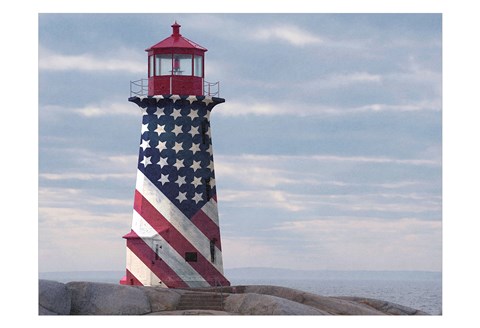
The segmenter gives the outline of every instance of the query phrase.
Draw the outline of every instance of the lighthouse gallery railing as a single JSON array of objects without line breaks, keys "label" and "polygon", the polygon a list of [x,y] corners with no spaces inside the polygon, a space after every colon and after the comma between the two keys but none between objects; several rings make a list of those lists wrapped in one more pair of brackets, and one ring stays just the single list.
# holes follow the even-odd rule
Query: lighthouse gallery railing
[{"label": "lighthouse gallery railing", "polygon": [[[134,96],[140,97],[148,95],[148,79],[140,79],[138,80],[130,81],[130,97],[136,97]],[[204,80],[203,93],[205,96],[220,97],[220,81],[214,82],[209,82]]]}]

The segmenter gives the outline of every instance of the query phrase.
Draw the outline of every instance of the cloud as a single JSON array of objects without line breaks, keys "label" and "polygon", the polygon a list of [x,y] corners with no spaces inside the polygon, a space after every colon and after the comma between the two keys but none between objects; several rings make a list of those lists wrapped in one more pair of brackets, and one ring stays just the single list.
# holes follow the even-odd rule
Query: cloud
[{"label": "cloud", "polygon": [[100,72],[125,72],[139,74],[145,74],[145,63],[142,61],[137,59],[138,56],[127,51],[120,51],[116,54],[100,56],[87,53],[75,55],[68,55],[55,52],[46,48],[40,47],[39,54],[39,69],[46,71],[77,71]]},{"label": "cloud", "polygon": [[[321,261],[325,263],[335,263],[339,269],[363,269],[382,268],[388,270],[429,270],[440,271],[442,266],[441,259],[442,225],[441,221],[424,221],[413,218],[406,217],[396,220],[387,220],[382,218],[356,217],[327,217],[310,220],[298,220],[280,223],[271,230],[297,235],[310,248],[318,250],[318,252],[309,252],[312,261]],[[395,261],[390,260],[395,257]]]},{"label": "cloud", "polygon": [[337,116],[359,114],[364,113],[387,112],[437,111],[441,111],[441,103],[437,101],[421,101],[406,103],[395,104],[375,103],[351,107],[329,106],[315,104],[289,103],[286,99],[279,100],[275,100],[268,102],[262,102],[252,99],[247,99],[241,102],[229,101],[222,105],[222,110],[217,112],[220,116],[232,117],[245,116],[279,116],[292,115],[292,109],[302,108],[301,112],[296,110],[295,114],[300,117],[319,116]]},{"label": "cloud", "polygon": [[398,220],[386,220],[382,218],[358,216],[354,217],[324,217],[307,220],[296,219],[284,222],[273,222],[271,228],[265,228],[262,236],[255,234],[250,236],[232,235],[225,231],[222,237],[222,246],[225,267],[229,268],[250,266],[313,269],[348,270],[418,270],[441,271],[442,263],[441,249],[442,235],[442,224],[438,221],[423,221],[408,217],[404,217]]},{"label": "cloud", "polygon": [[105,116],[111,116],[114,112],[116,116],[121,115],[140,116],[142,112],[138,106],[128,102],[112,102],[106,101],[104,102],[93,103],[78,107],[73,107],[54,105],[44,105],[40,107],[41,114],[42,118],[55,119],[62,114],[66,115],[75,114],[83,117],[90,118]]},{"label": "cloud", "polygon": [[87,117],[110,116],[113,112],[116,115],[130,115],[139,116],[141,110],[138,106],[134,106],[130,103],[125,102],[121,102],[111,103],[107,102],[106,104],[92,104],[86,105],[82,107],[72,108],[71,111],[81,116]]},{"label": "cloud", "polygon": [[63,174],[55,173],[43,173],[39,174],[39,178],[41,179],[53,181],[69,180],[98,181],[103,181],[115,179],[122,180],[127,180],[125,179],[131,180],[136,178],[134,172],[130,173],[97,173],[75,172],[71,172],[69,173],[61,173]]},{"label": "cloud", "polygon": [[[224,267],[227,268],[232,268],[246,266],[257,266],[261,267],[268,266],[277,267],[282,266],[277,260],[283,256],[280,256],[278,247],[272,245],[271,240],[250,236],[230,236],[227,234],[222,234],[222,251]],[[283,266],[287,265],[285,262]]]},{"label": "cloud", "polygon": [[98,195],[93,195],[90,190],[71,187],[40,187],[38,191],[40,214],[46,217],[58,219],[65,216],[56,216],[57,211],[63,211],[68,210],[73,212],[77,211],[81,213],[87,208],[93,205],[100,205],[105,208],[112,207],[107,209],[107,213],[118,212],[118,208],[128,208],[132,206],[133,199],[129,198],[125,199],[119,198],[108,197],[108,194]]},{"label": "cloud", "polygon": [[130,230],[131,212],[103,212],[93,211],[76,207],[58,207],[47,206],[39,208],[39,223],[38,227],[39,243],[39,271],[65,271],[108,270],[112,268],[121,268],[124,264],[124,252],[125,242],[121,237]]},{"label": "cloud", "polygon": [[259,28],[253,31],[252,38],[258,40],[263,41],[267,41],[278,40],[286,42],[294,46],[302,46],[314,44],[320,44],[323,42],[322,39],[317,36],[294,25],[283,25],[279,26],[264,28]]},{"label": "cloud", "polygon": [[[316,89],[326,89],[344,87],[349,86],[354,84],[358,84],[373,83],[378,84],[383,81],[383,77],[378,74],[373,74],[366,72],[352,72],[350,73],[340,73],[332,74],[320,79],[308,83],[309,88]],[[298,85],[298,87],[305,87],[305,83],[301,85]]]},{"label": "cloud", "polygon": [[[313,161],[320,163],[343,163],[347,162],[352,163],[391,164],[395,164],[419,166],[440,166],[442,163],[435,159],[407,159],[379,156],[350,156],[328,155],[316,154],[318,155],[270,155],[248,154],[243,154],[239,155],[217,155],[216,158],[221,158],[219,163],[214,165],[222,165],[221,170],[228,174],[237,172],[242,167],[248,168],[250,163],[254,163],[265,167],[258,167],[253,170],[248,169],[249,174],[255,173],[257,169],[264,177],[267,171],[263,169],[272,170],[272,175],[277,175],[275,169],[288,163],[296,165]],[[232,165],[236,166],[239,162],[244,164],[238,167],[232,167]]]},{"label": "cloud", "polygon": [[[235,156],[216,156],[216,175],[218,179],[219,199],[230,206],[246,208],[268,208],[291,212],[313,213],[323,211],[338,211],[358,214],[372,212],[396,216],[406,213],[422,215],[433,215],[441,211],[441,197],[423,190],[430,182],[426,180],[396,180],[386,176],[385,182],[356,182],[351,176],[352,171],[365,177],[375,173],[369,170],[358,169],[358,164],[372,164],[418,166],[434,166],[441,165],[436,161],[411,159],[407,160],[383,157],[367,157],[316,155],[311,156],[293,155],[264,155],[244,154]],[[344,176],[344,179],[337,178]]]}]

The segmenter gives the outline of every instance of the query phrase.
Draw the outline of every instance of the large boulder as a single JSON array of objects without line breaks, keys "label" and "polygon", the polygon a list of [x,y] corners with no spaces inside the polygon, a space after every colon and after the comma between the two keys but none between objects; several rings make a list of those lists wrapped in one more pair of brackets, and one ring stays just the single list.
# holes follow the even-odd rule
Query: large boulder
[{"label": "large boulder", "polygon": [[339,297],[339,299],[342,299],[354,301],[354,302],[367,305],[380,311],[385,314],[392,315],[429,315],[426,312],[408,307],[393,303],[385,301],[375,299],[360,297]]},{"label": "large boulder", "polygon": [[[426,315],[426,313],[400,305],[375,299],[352,297],[327,297],[285,287],[253,285],[247,286],[236,286],[195,289],[169,289],[158,287],[131,286],[105,283],[85,282],[72,282],[65,284],[58,282],[46,280],[39,280],[39,315],[73,314],[88,315],[140,315],[144,314],[167,315],[224,315],[228,314],[243,315],[416,315]],[[210,298],[213,292],[215,296],[222,295],[224,302],[222,308],[208,310],[196,303],[186,303],[181,306],[182,295],[189,295],[193,293],[198,293],[203,306]],[[190,304],[188,308],[184,306]]]},{"label": "large boulder", "polygon": [[39,315],[66,315],[70,314],[71,304],[71,292],[65,284],[59,282],[41,279],[39,282]]},{"label": "large boulder", "polygon": [[152,312],[149,300],[147,296],[143,290],[130,286],[105,283],[83,282],[70,282],[66,284],[72,293],[72,297],[71,314],[90,315],[139,315]]},{"label": "large boulder", "polygon": [[243,291],[245,293],[255,293],[274,296],[285,299],[315,308],[324,312],[327,314],[342,315],[382,315],[384,313],[366,305],[346,300],[337,299],[330,297],[326,297],[298,290],[285,287],[262,285],[252,285],[250,286],[244,286]]},{"label": "large boulder", "polygon": [[151,312],[171,311],[176,309],[178,303],[179,303],[181,295],[184,291],[159,287],[149,287],[139,286],[141,287],[136,287],[144,292],[149,300],[151,307]]},{"label": "large boulder", "polygon": [[328,313],[315,308],[285,299],[269,295],[264,295],[252,293],[246,294],[233,294],[228,296],[225,301],[224,306],[225,311],[227,312],[244,315],[317,315],[328,314]]}]

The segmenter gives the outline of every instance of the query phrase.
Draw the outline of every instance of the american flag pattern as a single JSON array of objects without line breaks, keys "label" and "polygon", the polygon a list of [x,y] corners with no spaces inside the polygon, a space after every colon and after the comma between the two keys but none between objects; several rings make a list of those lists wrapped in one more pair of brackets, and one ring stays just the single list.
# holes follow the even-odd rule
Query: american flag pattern
[{"label": "american flag pattern", "polygon": [[135,103],[143,110],[132,226],[131,232],[124,236],[127,240],[127,271],[122,283],[134,285],[158,285],[177,288],[190,287],[202,287],[220,285],[225,286],[230,284],[223,274],[222,256],[210,127],[210,113],[215,105],[224,102],[222,98],[198,96],[160,95],[161,96],[133,97],[128,100]]}]

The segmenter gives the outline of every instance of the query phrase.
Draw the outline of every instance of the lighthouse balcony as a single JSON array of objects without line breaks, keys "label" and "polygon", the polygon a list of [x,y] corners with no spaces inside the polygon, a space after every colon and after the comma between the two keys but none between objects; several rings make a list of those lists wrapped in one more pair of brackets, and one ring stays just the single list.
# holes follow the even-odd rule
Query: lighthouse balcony
[{"label": "lighthouse balcony", "polygon": [[[170,94],[191,95],[199,92],[191,92],[191,90],[203,90],[203,96],[220,97],[220,82],[209,82],[199,78],[197,82],[190,79],[184,81],[178,76],[168,76],[161,80],[162,81],[157,80],[157,87],[153,88],[151,82],[149,85],[149,79],[142,79],[130,81],[130,97],[138,97],[151,96],[159,94]],[[198,85],[190,85],[193,83]]]}]

